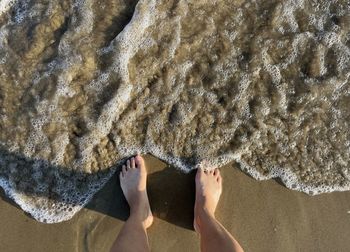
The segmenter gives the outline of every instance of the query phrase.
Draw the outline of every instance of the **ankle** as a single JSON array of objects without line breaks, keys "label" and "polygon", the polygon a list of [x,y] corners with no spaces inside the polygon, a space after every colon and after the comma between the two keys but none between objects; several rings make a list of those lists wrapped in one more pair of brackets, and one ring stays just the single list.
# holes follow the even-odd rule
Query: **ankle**
[{"label": "ankle", "polygon": [[142,204],[136,207],[130,207],[130,217],[128,218],[132,218],[136,220],[141,220],[141,221],[145,220],[148,216],[149,214],[149,210],[148,205],[144,204]]},{"label": "ankle", "polygon": [[153,221],[153,217],[151,213],[148,213],[146,216],[145,213],[130,213],[130,215],[127,221],[134,224],[136,226],[140,226],[145,230],[149,228],[152,225]]},{"label": "ankle", "polygon": [[196,207],[195,211],[195,215],[196,221],[200,221],[203,222],[203,220],[212,219],[216,219],[215,214],[213,211],[211,211],[205,207]]},{"label": "ankle", "polygon": [[144,220],[138,216],[133,214],[130,214],[129,218],[127,219],[127,223],[131,224],[135,227],[141,228],[145,230],[146,230],[146,228],[144,224]]},{"label": "ankle", "polygon": [[207,204],[198,204],[197,202],[195,209],[195,215],[197,211],[198,215],[199,215],[203,217],[211,217],[215,218],[215,209],[214,209],[209,206],[208,208]]},{"label": "ankle", "polygon": [[197,208],[195,209],[194,224],[195,229],[201,236],[208,228],[208,224],[210,227],[211,223],[216,222],[216,219],[214,213],[205,208]]},{"label": "ankle", "polygon": [[143,223],[147,222],[150,216],[152,216],[151,210],[150,209],[149,204],[147,200],[141,200],[136,204],[130,205],[130,214],[129,219],[131,219],[134,221],[140,222]]}]

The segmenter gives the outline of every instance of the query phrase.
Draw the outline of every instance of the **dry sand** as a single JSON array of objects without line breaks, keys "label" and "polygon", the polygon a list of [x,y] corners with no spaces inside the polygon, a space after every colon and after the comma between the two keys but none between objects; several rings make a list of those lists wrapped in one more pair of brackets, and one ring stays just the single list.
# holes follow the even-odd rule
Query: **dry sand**
[{"label": "dry sand", "polygon": [[[309,196],[303,193],[289,190],[274,180],[259,182],[248,176],[231,164],[222,168],[224,180],[224,187],[223,194],[218,207],[217,216],[227,229],[231,231],[240,242],[246,251],[338,251],[350,251],[350,192],[337,192],[315,196]],[[3,195],[0,204],[1,225],[0,232],[0,251],[4,252],[21,251],[55,251],[108,251],[128,214],[128,208],[123,198],[115,176],[94,198],[87,206],[72,219],[66,222],[57,224],[43,224],[37,222],[27,215]],[[149,237],[152,251],[199,251],[199,238],[191,228],[193,215],[192,210],[194,202],[194,174],[185,175],[150,156],[146,156],[146,161],[149,172],[149,193],[153,210],[156,217],[153,225],[149,230]]]}]

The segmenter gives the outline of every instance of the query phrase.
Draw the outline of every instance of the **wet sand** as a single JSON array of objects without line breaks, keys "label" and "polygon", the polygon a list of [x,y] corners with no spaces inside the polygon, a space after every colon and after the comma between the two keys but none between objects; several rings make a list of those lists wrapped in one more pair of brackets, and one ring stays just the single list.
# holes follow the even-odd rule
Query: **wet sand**
[{"label": "wet sand", "polygon": [[[217,210],[217,216],[227,229],[231,231],[247,251],[350,251],[350,192],[336,192],[314,196],[309,196],[303,193],[287,189],[276,180],[272,180],[259,182],[248,176],[232,164],[221,168],[224,179],[224,188],[222,197]],[[17,207],[1,193],[0,210],[1,219],[0,224],[0,251],[8,252],[17,251],[108,251],[128,214],[128,209],[115,175],[84,209],[69,221],[56,224],[43,224],[34,220]],[[183,174],[150,156],[146,156],[146,161],[149,171],[149,191],[153,212],[156,217],[153,225],[149,230],[149,237],[152,251],[199,251],[199,240],[191,225],[193,216],[192,210],[194,202],[194,174]]]}]

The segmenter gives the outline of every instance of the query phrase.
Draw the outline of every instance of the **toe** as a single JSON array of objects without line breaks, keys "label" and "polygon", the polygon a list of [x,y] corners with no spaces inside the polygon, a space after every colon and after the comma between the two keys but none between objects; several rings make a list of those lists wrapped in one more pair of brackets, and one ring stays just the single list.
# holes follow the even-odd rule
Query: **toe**
[{"label": "toe", "polygon": [[131,169],[131,164],[129,158],[127,161],[127,169]]},{"label": "toe", "polygon": [[196,174],[196,179],[199,180],[204,174],[204,168],[203,170],[200,166],[199,168],[198,166]]},{"label": "toe", "polygon": [[127,171],[127,169],[125,165],[123,165],[122,168],[122,174],[124,177]]},{"label": "toe", "polygon": [[147,174],[146,164],[145,166],[144,159],[138,154],[135,158],[135,162],[137,169],[138,167],[141,171],[142,172],[146,172]]},{"label": "toe", "polygon": [[121,181],[124,177],[124,175],[122,171],[119,173],[119,177]]},{"label": "toe", "polygon": [[135,168],[135,159],[133,156],[131,159],[131,168]]},{"label": "toe", "polygon": [[142,155],[137,154],[135,158],[135,163],[138,168],[142,166],[144,163],[144,161],[142,157],[140,156]]}]

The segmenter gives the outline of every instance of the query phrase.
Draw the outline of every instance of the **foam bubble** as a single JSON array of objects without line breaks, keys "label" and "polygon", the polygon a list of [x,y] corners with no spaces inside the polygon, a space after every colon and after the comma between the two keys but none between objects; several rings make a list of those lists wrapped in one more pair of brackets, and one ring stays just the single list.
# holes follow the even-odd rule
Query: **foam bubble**
[{"label": "foam bubble", "polygon": [[[183,1],[174,6],[168,1],[143,0],[139,2],[128,25],[117,28],[122,31],[116,35],[116,12],[126,20],[125,8],[111,4],[100,13],[93,1],[75,1],[65,9],[54,1],[49,3],[44,12],[40,12],[40,7],[26,5],[15,7],[14,14],[4,11],[14,19],[0,29],[1,58],[6,60],[1,77],[6,97],[1,115],[2,132],[0,142],[10,153],[1,163],[1,168],[9,178],[2,178],[1,186],[24,210],[30,212],[38,220],[52,223],[68,219],[85,204],[110,176],[102,173],[108,169],[112,173],[120,160],[136,153],[150,153],[187,173],[206,160],[208,166],[215,167],[234,161],[238,162],[243,170],[259,180],[280,177],[288,188],[312,194],[349,189],[347,165],[350,147],[346,119],[349,112],[347,99],[349,75],[348,70],[350,54],[345,37],[346,29],[340,24],[330,25],[329,4],[303,1],[279,1],[268,7],[249,1],[238,7],[226,1],[209,2]],[[48,29],[44,36],[33,34],[33,44],[25,44],[29,39],[20,32],[35,19],[40,24],[56,15],[61,15],[68,19],[53,30]],[[23,43],[12,44],[12,30],[23,36]],[[42,52],[29,61],[23,56],[30,50],[36,51]],[[24,193],[31,190],[39,192],[38,197]],[[47,192],[51,192],[60,199],[47,198]],[[265,25],[256,30],[256,23]],[[1,1],[0,6],[6,6],[6,1]],[[23,70],[17,75],[16,69]]]}]

